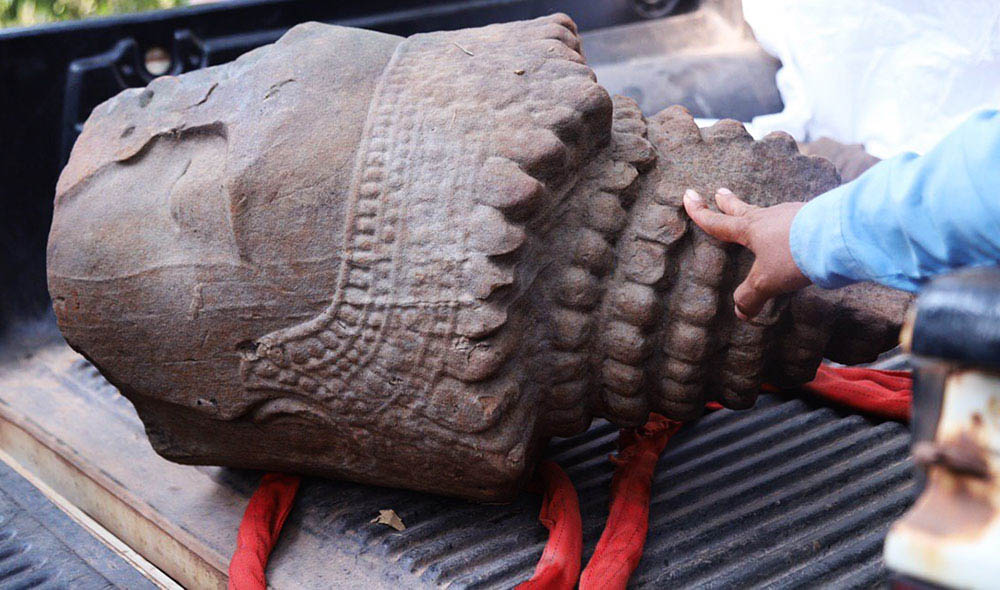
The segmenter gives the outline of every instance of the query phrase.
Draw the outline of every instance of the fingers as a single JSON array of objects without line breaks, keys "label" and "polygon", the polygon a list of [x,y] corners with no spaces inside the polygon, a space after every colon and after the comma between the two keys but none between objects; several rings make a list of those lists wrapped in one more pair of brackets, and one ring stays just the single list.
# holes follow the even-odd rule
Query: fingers
[{"label": "fingers", "polygon": [[763,279],[758,262],[755,262],[745,280],[738,286],[734,292],[735,312],[738,318],[744,321],[757,315],[762,309],[769,299],[777,294]]},{"label": "fingers", "polygon": [[[743,201],[728,189],[721,188],[716,192],[715,200],[720,212],[712,211],[696,191],[690,189],[685,192],[683,201],[685,209],[694,222],[709,235],[726,242],[735,242],[750,248],[751,219],[758,216],[747,215],[758,208]],[[742,320],[747,320],[759,314],[769,299],[783,291],[779,282],[772,278],[775,274],[767,270],[770,258],[765,255],[763,262],[759,256],[746,278],[734,291],[735,314]]]},{"label": "fingers", "polygon": [[[704,201],[697,192],[689,189],[684,194],[683,201],[686,212],[698,226],[710,235],[720,240],[728,242],[735,242],[745,245],[746,220],[741,217],[713,211],[709,209]],[[733,199],[738,200],[733,195]]]},{"label": "fingers", "polygon": [[743,215],[756,207],[743,201],[727,188],[719,188],[716,193],[716,204],[721,211],[730,215],[739,216]]}]

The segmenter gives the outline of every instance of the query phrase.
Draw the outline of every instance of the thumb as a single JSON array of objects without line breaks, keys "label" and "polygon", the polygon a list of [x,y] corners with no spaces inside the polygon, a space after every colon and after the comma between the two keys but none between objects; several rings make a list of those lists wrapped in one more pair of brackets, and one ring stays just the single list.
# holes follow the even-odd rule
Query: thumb
[{"label": "thumb", "polygon": [[772,296],[777,295],[777,291],[769,287],[757,262],[755,262],[747,276],[734,292],[735,313],[738,318],[745,321],[757,315]]}]

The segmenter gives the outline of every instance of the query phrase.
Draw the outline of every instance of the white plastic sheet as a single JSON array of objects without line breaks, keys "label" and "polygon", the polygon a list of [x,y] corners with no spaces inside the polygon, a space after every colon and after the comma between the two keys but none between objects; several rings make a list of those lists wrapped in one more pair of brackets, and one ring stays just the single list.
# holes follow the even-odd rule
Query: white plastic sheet
[{"label": "white plastic sheet", "polygon": [[987,108],[1000,108],[1000,0],[743,0],[744,16],[761,45],[783,62],[776,81],[785,105],[784,112],[754,118],[749,128],[757,137],[775,130],[785,130],[800,140],[813,140],[825,136],[847,143],[862,143],[870,153],[884,159],[904,151],[924,152],[973,112]]}]

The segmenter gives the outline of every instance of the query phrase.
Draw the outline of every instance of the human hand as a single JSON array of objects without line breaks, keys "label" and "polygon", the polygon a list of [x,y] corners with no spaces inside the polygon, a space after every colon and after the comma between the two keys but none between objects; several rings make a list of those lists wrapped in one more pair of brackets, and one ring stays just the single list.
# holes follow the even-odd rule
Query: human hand
[{"label": "human hand", "polygon": [[685,209],[694,222],[708,234],[722,241],[739,243],[753,252],[756,258],[746,278],[734,291],[735,313],[740,319],[745,320],[758,314],[768,300],[777,295],[803,288],[811,283],[794,262],[789,243],[789,238],[792,221],[804,202],[790,202],[762,208],[744,202],[726,188],[720,188],[716,193],[716,204],[720,212],[712,211],[696,191],[688,189],[685,193],[683,201]]}]

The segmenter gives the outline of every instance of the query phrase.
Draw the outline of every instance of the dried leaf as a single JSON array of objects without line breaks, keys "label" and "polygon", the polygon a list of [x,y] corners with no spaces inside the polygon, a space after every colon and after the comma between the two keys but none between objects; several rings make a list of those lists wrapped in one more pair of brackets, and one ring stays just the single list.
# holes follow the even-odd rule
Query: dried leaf
[{"label": "dried leaf", "polygon": [[382,524],[393,528],[398,531],[402,531],[406,529],[405,525],[399,516],[391,509],[381,509],[378,516],[371,520],[370,522],[374,524]]}]

